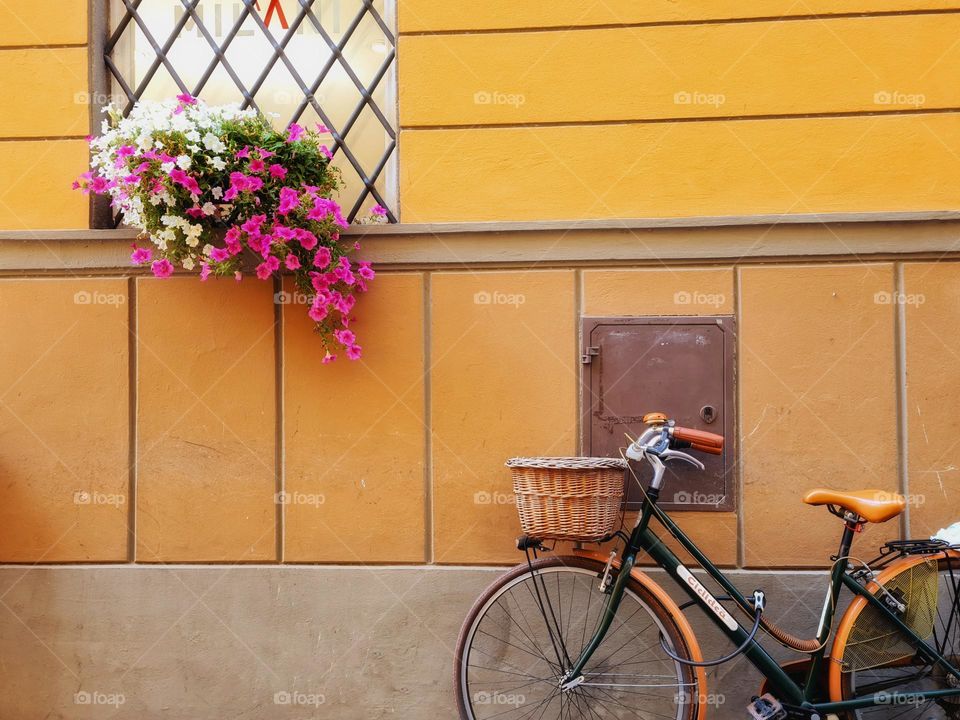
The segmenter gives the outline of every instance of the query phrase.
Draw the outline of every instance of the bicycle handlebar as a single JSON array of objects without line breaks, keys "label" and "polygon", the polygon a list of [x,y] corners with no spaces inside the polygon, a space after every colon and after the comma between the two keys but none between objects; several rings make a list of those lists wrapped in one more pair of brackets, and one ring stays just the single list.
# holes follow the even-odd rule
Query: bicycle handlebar
[{"label": "bicycle handlebar", "polygon": [[724,442],[723,436],[701,430],[677,426],[673,426],[671,433],[673,438],[685,442],[690,443],[690,447],[697,450],[713,454],[722,454]]}]

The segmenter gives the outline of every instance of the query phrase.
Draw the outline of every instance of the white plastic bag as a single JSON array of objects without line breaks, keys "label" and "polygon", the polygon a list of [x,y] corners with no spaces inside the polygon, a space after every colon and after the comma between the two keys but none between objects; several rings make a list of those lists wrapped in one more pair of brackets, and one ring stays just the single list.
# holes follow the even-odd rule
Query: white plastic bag
[{"label": "white plastic bag", "polygon": [[930,538],[934,540],[942,540],[952,545],[960,544],[960,522],[955,522],[949,526],[941,529]]}]

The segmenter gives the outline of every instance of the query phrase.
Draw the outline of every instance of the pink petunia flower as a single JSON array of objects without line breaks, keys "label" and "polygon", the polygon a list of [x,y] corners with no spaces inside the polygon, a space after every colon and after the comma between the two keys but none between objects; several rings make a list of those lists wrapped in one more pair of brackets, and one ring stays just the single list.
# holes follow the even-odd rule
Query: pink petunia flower
[{"label": "pink petunia flower", "polygon": [[289,253],[286,257],[284,262],[285,266],[288,270],[295,270],[300,268],[301,264],[298,256],[293,253]]},{"label": "pink petunia flower", "polygon": [[346,353],[347,357],[351,360],[357,360],[361,358],[362,348],[358,345],[354,344],[346,347]]},{"label": "pink petunia flower", "polygon": [[344,329],[346,330],[335,330],[333,333],[335,337],[342,345],[347,346],[355,344],[356,338],[354,332]]},{"label": "pink petunia flower", "polygon": [[142,265],[152,261],[152,250],[148,248],[144,248],[138,247],[134,242],[133,246],[134,250],[131,256],[131,263],[138,265]]},{"label": "pink petunia flower", "polygon": [[211,251],[210,256],[213,261],[219,263],[226,261],[230,256],[229,252],[226,248],[214,247]]},{"label": "pink petunia flower", "polygon": [[322,364],[328,364],[334,362],[336,359],[336,355],[332,354],[328,351],[322,360]]},{"label": "pink petunia flower", "polygon": [[235,157],[239,159],[242,158],[249,158],[249,146],[245,146],[240,150],[235,153]]},{"label": "pink petunia flower", "polygon": [[270,175],[283,181],[288,171],[281,165],[275,163],[270,165],[269,170]]},{"label": "pink petunia flower", "polygon": [[201,268],[200,277],[201,281],[206,281],[210,275],[212,271],[211,266],[207,263],[202,263]]},{"label": "pink petunia flower", "polygon": [[308,316],[316,322],[320,322],[325,319],[328,313],[327,307],[315,299],[308,311]]},{"label": "pink petunia flower", "polygon": [[275,240],[286,242],[293,239],[296,235],[295,229],[279,224],[275,224],[273,228],[273,236]]},{"label": "pink petunia flower", "polygon": [[241,225],[241,229],[249,234],[255,234],[259,233],[260,229],[267,217],[263,214],[258,214],[252,216]]},{"label": "pink petunia flower", "polygon": [[330,133],[330,131],[324,124],[320,123],[319,123],[317,124],[316,125],[316,129],[318,133],[325,134]]},{"label": "pink petunia flower", "polygon": [[313,265],[320,268],[326,268],[330,264],[332,257],[329,248],[321,246],[318,249],[314,258]]},{"label": "pink petunia flower", "polygon": [[371,266],[369,262],[361,262],[357,271],[358,275],[365,280],[371,280],[375,278],[375,273]]},{"label": "pink petunia flower", "polygon": [[296,123],[292,123],[288,129],[288,136],[286,140],[287,143],[292,143],[297,141],[303,136],[304,132],[304,128]]},{"label": "pink petunia flower", "polygon": [[256,269],[256,276],[261,280],[265,280],[269,278],[273,272],[279,269],[280,262],[277,257],[271,255],[265,259],[265,261],[259,264]]},{"label": "pink petunia flower", "polygon": [[98,194],[104,194],[110,187],[110,183],[105,178],[98,176],[91,178],[89,185],[90,192],[91,191]]},{"label": "pink petunia flower", "polygon": [[250,172],[259,173],[264,171],[266,166],[263,160],[257,159],[250,160],[249,167]]},{"label": "pink petunia flower", "polygon": [[320,145],[319,148],[320,153],[324,155],[328,160],[332,159],[333,155],[329,149],[326,145]]},{"label": "pink petunia flower", "polygon": [[168,278],[173,274],[174,268],[170,261],[165,258],[163,259],[157,260],[152,263],[151,268],[153,275],[158,278]]},{"label": "pink petunia flower", "polygon": [[309,231],[302,228],[298,228],[294,230],[296,238],[298,239],[302,247],[307,250],[311,250],[318,245],[318,238]]},{"label": "pink petunia flower", "polygon": [[299,203],[299,195],[295,189],[287,187],[283,187],[280,191],[279,196],[279,203],[277,211],[277,215],[285,215],[297,207]]},{"label": "pink petunia flower", "polygon": [[85,194],[89,194],[90,191],[89,186],[92,175],[92,171],[87,171],[80,175],[77,180],[73,181],[72,186],[73,189],[80,189]]},{"label": "pink petunia flower", "polygon": [[188,93],[177,94],[176,98],[179,102],[185,105],[197,105],[197,99]]},{"label": "pink petunia flower", "polygon": [[372,207],[370,212],[374,215],[382,216],[386,216],[387,212],[387,209],[381,205],[377,204]]}]

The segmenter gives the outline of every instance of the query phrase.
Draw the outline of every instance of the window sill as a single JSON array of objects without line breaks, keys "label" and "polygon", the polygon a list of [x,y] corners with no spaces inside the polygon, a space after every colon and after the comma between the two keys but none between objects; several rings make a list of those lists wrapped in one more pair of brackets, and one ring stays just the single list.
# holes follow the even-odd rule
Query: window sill
[{"label": "window sill", "polygon": [[[734,264],[777,261],[827,262],[938,259],[959,259],[960,211],[932,211],[922,212],[852,213],[561,221],[404,224],[351,226],[343,235],[361,242],[359,257],[386,269],[530,268],[686,264]],[[85,230],[0,231],[0,273],[15,274],[37,270],[52,272],[91,270],[130,273],[129,247],[138,234],[131,229]]]},{"label": "window sill", "polygon": [[[488,233],[511,233],[571,231],[689,229],[791,225],[818,225],[879,223],[960,222],[960,210],[942,210],[938,211],[835,213],[730,216],[704,216],[653,218],[525,221],[464,222],[434,223],[405,223],[374,225],[353,225],[342,234],[349,237],[438,235]],[[113,229],[15,230],[0,230],[0,240],[114,240],[135,239],[139,233],[129,228]]]}]

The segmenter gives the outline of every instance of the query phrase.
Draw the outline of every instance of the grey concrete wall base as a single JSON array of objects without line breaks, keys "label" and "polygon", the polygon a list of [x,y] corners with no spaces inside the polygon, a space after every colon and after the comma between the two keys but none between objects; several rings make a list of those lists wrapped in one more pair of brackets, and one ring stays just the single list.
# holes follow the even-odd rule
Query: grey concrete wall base
[{"label": "grey concrete wall base", "polygon": [[[458,629],[473,600],[503,570],[499,568],[274,566],[0,566],[0,718],[7,720],[54,720],[175,718],[185,720],[279,720],[298,718],[444,720],[457,717],[452,688],[452,661]],[[732,573],[742,590],[766,589],[771,617],[798,634],[811,635],[824,596],[825,573]],[[742,658],[710,671],[710,692],[716,702],[712,718],[745,718],[744,706],[759,685],[759,678]],[[696,610],[689,611],[708,658],[729,652],[729,646]],[[654,573],[673,594],[680,595],[667,578]],[[793,657],[777,648],[778,657]]]}]

